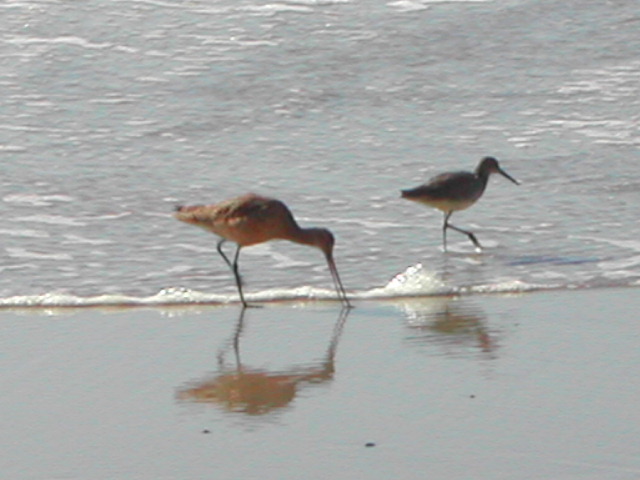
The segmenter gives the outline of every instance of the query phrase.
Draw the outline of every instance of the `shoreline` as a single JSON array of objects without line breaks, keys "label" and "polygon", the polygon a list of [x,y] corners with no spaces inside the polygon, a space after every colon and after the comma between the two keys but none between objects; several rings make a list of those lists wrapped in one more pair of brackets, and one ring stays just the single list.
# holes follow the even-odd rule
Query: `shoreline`
[{"label": "shoreline", "polygon": [[139,480],[207,478],[213,470],[220,477],[274,480],[349,478],[423,480],[425,476],[455,480],[509,478],[600,478],[603,467],[614,480],[629,480],[640,471],[635,439],[640,435],[640,418],[636,406],[640,388],[632,377],[639,359],[635,316],[640,300],[635,288],[535,292],[531,295],[480,295],[449,297],[408,297],[361,302],[346,312],[328,302],[305,303],[302,309],[287,303],[271,303],[262,308],[241,309],[236,305],[164,308],[85,308],[50,310],[0,311],[0,384],[4,385],[0,399],[0,471],[13,480],[56,478],[109,480],[113,478],[135,478]]},{"label": "shoreline", "polygon": [[[90,297],[60,295],[68,301],[59,303],[52,294],[44,294],[29,296],[15,296],[19,298],[38,298],[45,297],[49,299],[41,303],[3,303],[0,298],[0,312],[24,312],[44,310],[109,310],[170,309],[174,310],[188,309],[242,306],[239,300],[230,300],[190,301],[186,300],[162,301],[149,301],[149,297],[127,297],[132,300],[117,300],[127,295],[113,295],[113,300],[103,300],[110,295],[101,295]],[[624,289],[629,290],[638,289],[640,285],[600,285],[598,286],[545,286],[508,290],[500,290],[465,288],[458,292],[444,293],[417,293],[378,295],[363,292],[349,295],[349,299],[361,304],[393,302],[407,300],[450,298],[470,298],[488,296],[504,296],[523,295],[550,292],[576,292]],[[249,308],[265,306],[291,306],[298,307],[335,304],[341,304],[340,300],[333,298],[263,298],[264,292],[245,295],[249,303],[253,303]],[[384,287],[377,287],[368,292],[374,292]]]}]

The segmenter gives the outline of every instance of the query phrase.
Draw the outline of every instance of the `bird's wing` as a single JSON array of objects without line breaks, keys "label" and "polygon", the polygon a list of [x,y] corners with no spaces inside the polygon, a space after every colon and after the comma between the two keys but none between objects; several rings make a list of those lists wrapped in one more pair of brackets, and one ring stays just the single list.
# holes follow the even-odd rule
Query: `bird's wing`
[{"label": "bird's wing", "polygon": [[248,194],[218,205],[219,215],[227,221],[241,222],[251,220],[261,220],[268,217],[270,212],[274,207],[274,203],[282,203],[273,199],[252,194]]},{"label": "bird's wing", "polygon": [[454,200],[460,198],[465,198],[469,191],[473,189],[477,180],[474,174],[467,172],[452,172],[438,175],[434,177],[427,183],[415,188],[410,191],[409,197],[419,197],[423,196],[435,199],[443,199]]}]

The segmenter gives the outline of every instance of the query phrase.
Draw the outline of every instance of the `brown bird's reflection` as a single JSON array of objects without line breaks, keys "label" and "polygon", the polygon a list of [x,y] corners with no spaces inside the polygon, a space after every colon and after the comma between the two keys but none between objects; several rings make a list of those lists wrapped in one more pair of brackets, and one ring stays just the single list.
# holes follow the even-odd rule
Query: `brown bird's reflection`
[{"label": "brown bird's reflection", "polygon": [[443,348],[446,355],[461,356],[471,356],[479,354],[486,358],[494,358],[498,348],[497,333],[489,328],[484,314],[479,308],[467,300],[456,297],[440,297],[436,298],[420,299],[403,302],[401,307],[407,318],[407,324],[413,334],[408,340],[412,343],[435,345]]},{"label": "brown bird's reflection", "polygon": [[322,383],[332,380],[335,371],[334,360],[338,344],[349,310],[348,308],[342,309],[334,327],[327,352],[323,360],[316,365],[304,367],[298,366],[286,371],[271,372],[264,370],[247,368],[242,363],[240,351],[240,341],[244,326],[244,318],[247,308],[242,308],[231,343],[235,358],[235,366],[229,368],[224,364],[225,348],[218,355],[218,373],[215,377],[196,382],[178,391],[177,398],[184,401],[213,404],[223,407],[227,411],[244,413],[250,415],[262,415],[287,406],[295,397],[301,385]]}]

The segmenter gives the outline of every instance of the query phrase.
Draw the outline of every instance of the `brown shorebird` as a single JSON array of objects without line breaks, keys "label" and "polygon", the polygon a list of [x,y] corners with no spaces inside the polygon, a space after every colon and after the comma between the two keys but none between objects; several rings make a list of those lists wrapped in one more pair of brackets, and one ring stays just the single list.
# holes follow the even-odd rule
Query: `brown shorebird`
[{"label": "brown shorebird", "polygon": [[489,178],[492,173],[499,173],[519,186],[519,182],[502,170],[497,160],[492,157],[486,157],[481,160],[474,172],[463,171],[443,173],[432,178],[427,183],[412,189],[402,190],[402,198],[425,204],[431,207],[436,208],[444,212],[443,236],[443,250],[447,251],[446,236],[446,230],[450,228],[467,235],[477,248],[482,249],[480,244],[472,232],[456,227],[448,222],[453,212],[463,210],[473,205],[484,193]]},{"label": "brown shorebird", "polygon": [[[333,259],[334,235],[326,228],[302,228],[298,225],[288,207],[281,201],[250,193],[212,205],[180,206],[176,208],[175,218],[184,222],[201,227],[221,237],[217,245],[218,252],[233,272],[241,301],[244,307],[248,306],[243,295],[241,279],[238,268],[238,259],[241,248],[273,240],[282,239],[319,248],[324,254],[330,270],[338,297],[347,307],[351,307]],[[228,240],[237,243],[237,249],[232,263],[221,249],[222,244]]]}]

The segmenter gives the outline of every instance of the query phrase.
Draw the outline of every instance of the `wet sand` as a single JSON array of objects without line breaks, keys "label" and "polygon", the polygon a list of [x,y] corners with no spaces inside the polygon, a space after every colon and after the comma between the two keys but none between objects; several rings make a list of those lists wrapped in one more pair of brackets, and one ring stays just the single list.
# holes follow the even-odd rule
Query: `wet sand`
[{"label": "wet sand", "polygon": [[543,292],[514,296],[482,296],[361,302],[345,316],[334,303],[270,305],[246,310],[243,319],[237,306],[153,309],[38,311],[0,311],[0,471],[5,479],[191,479],[214,478],[278,480],[363,479],[640,479],[640,385],[636,374],[640,364],[639,289],[604,290]]}]

